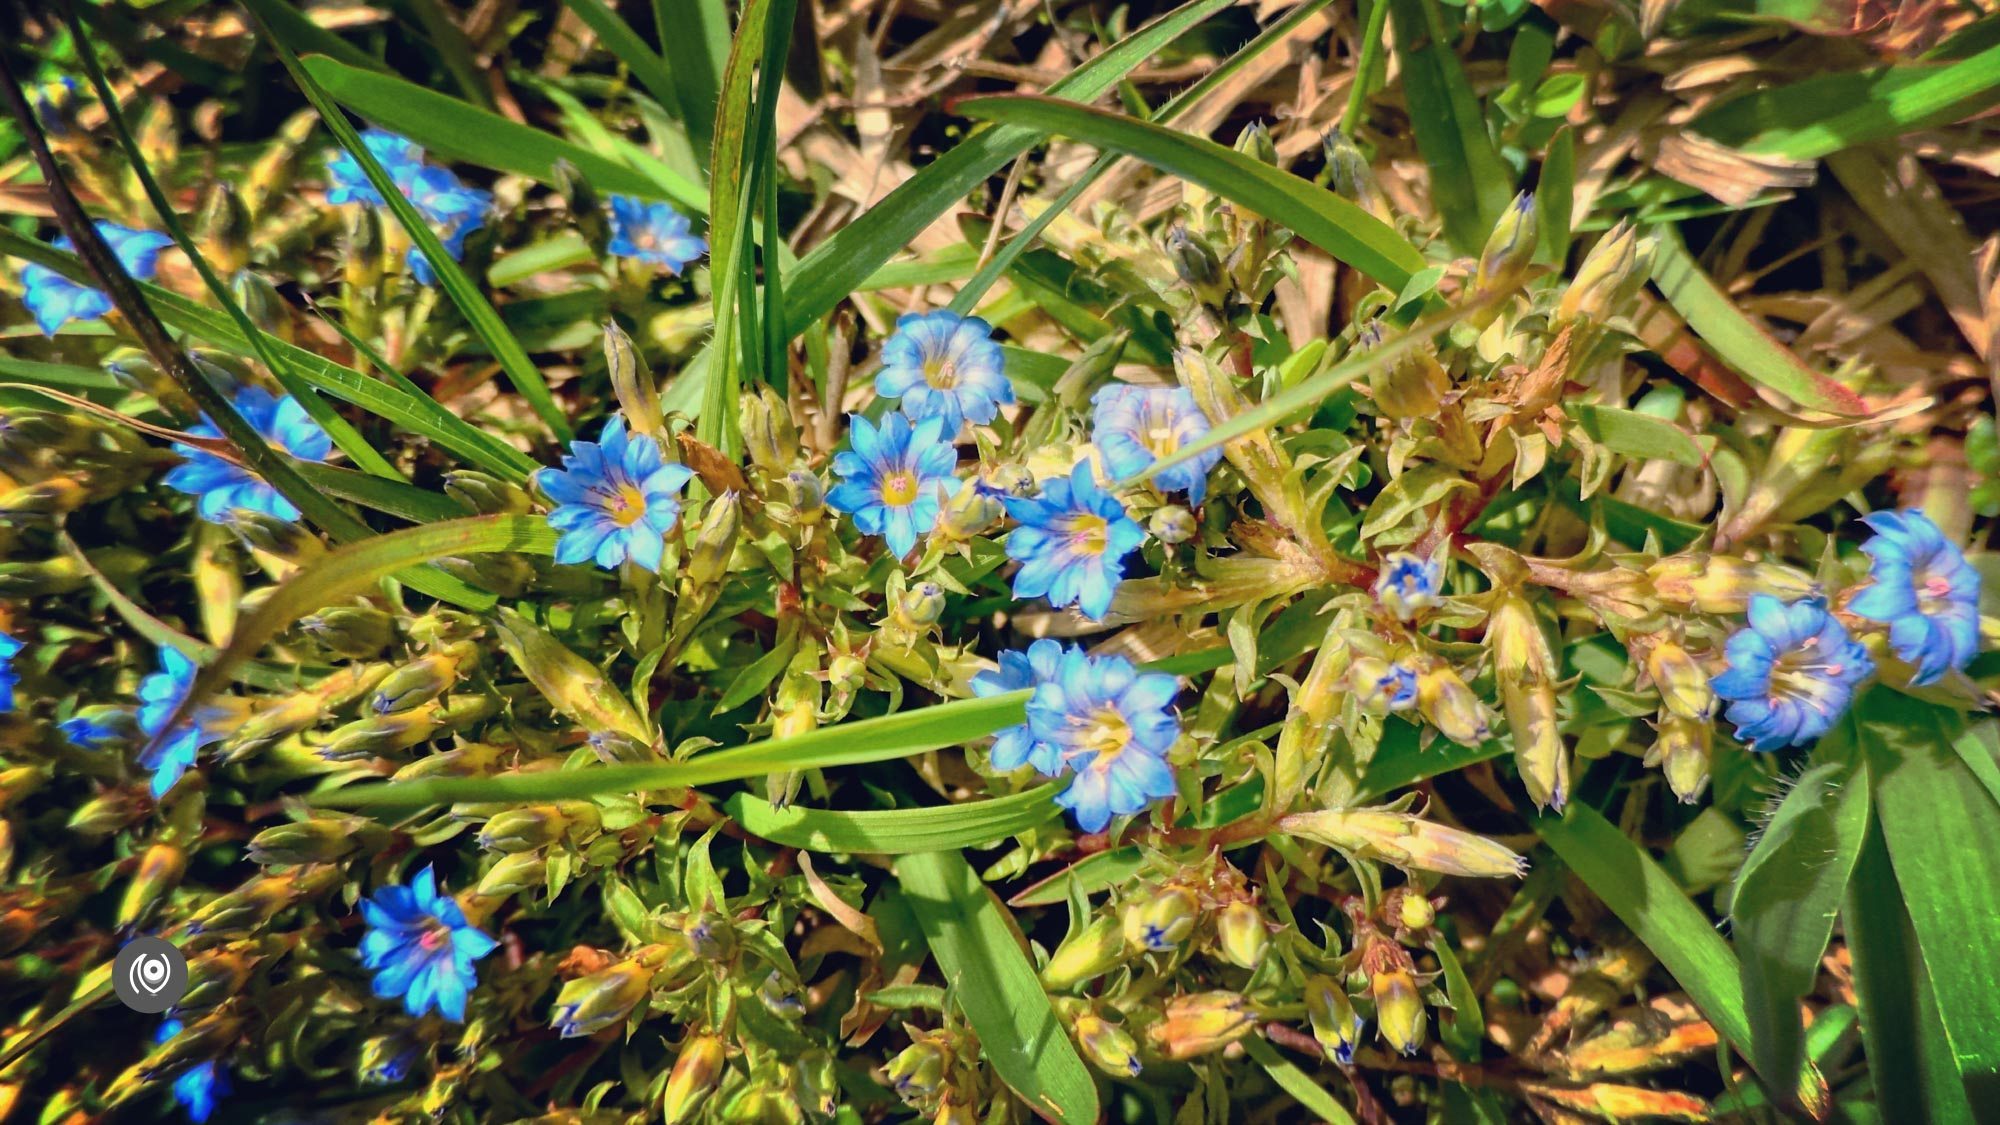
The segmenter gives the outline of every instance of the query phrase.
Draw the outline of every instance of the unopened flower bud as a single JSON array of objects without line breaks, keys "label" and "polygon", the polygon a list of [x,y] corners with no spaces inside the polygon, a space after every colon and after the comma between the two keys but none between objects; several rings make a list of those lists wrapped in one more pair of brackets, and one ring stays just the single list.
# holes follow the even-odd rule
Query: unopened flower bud
[{"label": "unopened flower bud", "polygon": [[228,512],[223,522],[247,547],[297,565],[311,562],[325,553],[325,544],[303,524],[278,518],[267,513],[245,508],[237,508]]},{"label": "unopened flower bud", "polygon": [[1663,708],[1669,714],[1692,720],[1709,720],[1713,714],[1715,699],[1709,676],[1699,663],[1675,638],[1660,638],[1653,643],[1646,653],[1645,666],[1648,674],[1661,696]]},{"label": "unopened flower bud", "polygon": [[1641,246],[1634,227],[1628,220],[1622,220],[1594,245],[1581,264],[1558,304],[1557,320],[1598,324],[1625,311],[1638,287],[1644,280],[1648,247]]},{"label": "unopened flower bud", "polygon": [[664,438],[664,419],[657,381],[631,338],[614,320],[604,324],[603,343],[607,367],[614,393],[633,434]]},{"label": "unopened flower bud", "polygon": [[897,602],[898,623],[910,629],[917,630],[928,628],[940,619],[946,606],[946,599],[942,588],[934,582],[925,581],[911,585]]},{"label": "unopened flower bud", "polygon": [[1277,149],[1269,131],[1261,121],[1253,121],[1240,132],[1234,146],[1235,151],[1266,164],[1276,165],[1278,161]]},{"label": "unopened flower bud", "polygon": [[403,1033],[370,1037],[362,1043],[357,1064],[357,1076],[366,1085],[398,1085],[407,1078],[422,1056],[423,1050],[419,1043]]},{"label": "unopened flower bud", "polygon": [[1117,919],[1102,916],[1071,936],[1055,952],[1041,974],[1044,985],[1053,991],[1061,992],[1091,980],[1124,963],[1128,956],[1127,946]]},{"label": "unopened flower bud", "polygon": [[440,703],[433,701],[407,711],[361,718],[335,729],[315,751],[321,759],[331,762],[347,761],[384,755],[412,748],[431,740],[443,727]]},{"label": "unopened flower bud", "polygon": [[946,538],[963,541],[976,537],[996,527],[1004,516],[1004,509],[997,490],[979,481],[974,481],[959,488],[943,505],[938,528]]},{"label": "unopened flower bud", "polygon": [[1732,556],[1693,553],[1663,557],[1646,571],[1658,596],[1669,604],[1713,614],[1740,614],[1746,611],[1751,594],[1766,593],[1788,602],[1817,592],[1816,585],[1808,573],[1782,564],[1746,561]]},{"label": "unopened flower bud", "polygon": [[1707,786],[1711,771],[1713,728],[1711,721],[1669,714],[1663,716],[1659,724],[1654,745],[1647,754],[1646,765],[1658,765],[1675,794],[1683,803],[1693,803]]},{"label": "unopened flower bud", "polygon": [[1365,155],[1341,129],[1330,130],[1323,140],[1324,155],[1332,189],[1341,196],[1361,205],[1372,213],[1377,211],[1375,204],[1380,198],[1379,188],[1371,167]]},{"label": "unopened flower bud", "polygon": [[521,514],[532,509],[532,499],[528,492],[516,485],[483,472],[460,469],[446,473],[443,484],[445,493],[478,514]]},{"label": "unopened flower bud", "polygon": [[234,185],[227,180],[217,178],[200,215],[199,224],[203,252],[217,273],[225,276],[237,273],[249,264],[253,225],[248,209]]},{"label": "unopened flower bud", "polygon": [[1177,224],[1166,235],[1166,249],[1180,279],[1206,300],[1219,296],[1222,279],[1221,264],[1215,252],[1204,241],[1190,235],[1185,226]]},{"label": "unopened flower bud", "polygon": [[1429,928],[1436,920],[1436,907],[1426,895],[1414,887],[1408,885],[1391,890],[1384,898],[1383,917],[1400,931],[1421,931]]},{"label": "unopened flower bud", "polygon": [[1376,1005],[1378,1029],[1386,1043],[1405,1055],[1412,1055],[1423,1045],[1427,1032],[1427,1014],[1413,975],[1408,969],[1396,968],[1370,974],[1370,989]]},{"label": "unopened flower bud", "polygon": [[919,1105],[936,1096],[943,1082],[949,1059],[940,1040],[932,1037],[920,1037],[898,1054],[884,1069],[891,1086],[906,1104]]},{"label": "unopened flower bud", "polygon": [[1448,739],[1470,747],[1478,745],[1490,737],[1486,708],[1456,671],[1448,665],[1434,664],[1417,674],[1417,705],[1424,717]]},{"label": "unopened flower bud", "polygon": [[711,909],[690,913],[683,921],[679,932],[697,956],[710,961],[719,961],[728,957],[735,950],[736,936],[730,918]]},{"label": "unopened flower bud", "polygon": [[1352,1065],[1354,1052],[1363,1023],[1356,1013],[1344,987],[1332,978],[1322,974],[1314,974],[1305,981],[1304,998],[1313,1033],[1328,1058],[1343,1066]]},{"label": "unopened flower bud", "polygon": [[248,855],[252,862],[265,866],[332,862],[360,852],[377,850],[387,842],[387,829],[363,817],[316,815],[311,819],[273,826],[258,833],[249,844]]},{"label": "unopened flower bud", "polygon": [[0,523],[19,522],[31,517],[53,517],[74,511],[90,500],[89,489],[83,481],[73,476],[60,476],[12,488],[0,494]]},{"label": "unopened flower bud", "polygon": [[1520,280],[1532,260],[1539,239],[1539,216],[1532,191],[1518,194],[1501,216],[1480,255],[1474,281],[1474,290],[1483,294],[1510,287]]},{"label": "unopened flower bud", "polygon": [[534,852],[503,855],[481,878],[475,891],[478,895],[490,898],[502,898],[517,894],[538,891],[547,885],[546,858],[543,854]]},{"label": "unopened flower bud", "polygon": [[174,1006],[174,1012],[185,1019],[185,1014],[214,1008],[233,997],[241,994],[251,972],[261,958],[254,951],[254,943],[239,943],[230,946],[200,952],[189,958],[187,966],[188,986],[182,997]]},{"label": "unopened flower bud", "polygon": [[753,465],[774,474],[788,471],[798,461],[800,454],[797,431],[788,406],[770,386],[761,386],[756,393],[743,395],[741,419],[745,448]]},{"label": "unopened flower bud", "polygon": [[1086,1058],[1106,1073],[1115,1077],[1137,1077],[1143,1070],[1137,1055],[1139,1045],[1122,1027],[1105,1020],[1092,1011],[1086,1010],[1077,1016],[1072,1026],[1078,1044]]},{"label": "unopened flower bud", "polygon": [[741,495],[731,490],[710,501],[687,562],[687,578],[696,589],[718,586],[728,571],[729,560],[735,548],[741,526]]},{"label": "unopened flower bud", "polygon": [[439,698],[455,685],[465,670],[477,660],[477,648],[463,641],[426,654],[395,669],[378,685],[371,701],[372,708],[379,714],[393,714],[407,711]]},{"label": "unopened flower bud", "polygon": [[368,659],[380,654],[393,637],[393,619],[388,613],[369,605],[334,606],[301,620],[298,626],[334,655],[359,660]]},{"label": "unopened flower bud", "polygon": [[769,972],[757,991],[758,999],[771,1014],[786,1019],[797,1019],[805,1014],[805,1005],[798,992],[777,970]]},{"label": "unopened flower bud", "polygon": [[120,927],[126,929],[144,926],[155,916],[181,882],[187,866],[187,855],[184,849],[174,844],[161,842],[148,847],[142,855],[118,910],[117,921]]},{"label": "unopened flower bud", "polygon": [[1198,531],[1198,524],[1192,512],[1178,504],[1169,504],[1157,509],[1148,520],[1148,531],[1159,542],[1172,546],[1193,540]]},{"label": "unopened flower bud", "polygon": [[824,513],[824,485],[818,474],[802,469],[796,469],[787,474],[784,483],[787,501],[803,524],[815,522]]},{"label": "unopened flower bud", "polygon": [[1240,968],[1255,969],[1262,963],[1269,950],[1269,931],[1261,914],[1253,903],[1237,899],[1223,907],[1216,920],[1218,945],[1225,958]]},{"label": "unopened flower bud", "polygon": [[1256,1023],[1256,1013],[1242,996],[1232,992],[1213,991],[1177,996],[1166,1005],[1165,1018],[1150,1028],[1148,1034],[1163,1053],[1174,1060],[1183,1061],[1219,1050],[1247,1034]]},{"label": "unopened flower bud", "polygon": [[82,588],[90,582],[88,572],[81,561],[69,555],[59,555],[44,560],[0,563],[0,597],[25,597],[69,593]]},{"label": "unopened flower bud", "polygon": [[1185,887],[1170,884],[1159,888],[1129,903],[1123,913],[1123,932],[1128,946],[1135,951],[1158,953],[1172,952],[1180,946],[1193,931],[1198,918],[1199,904],[1193,893]]},{"label": "unopened flower bud", "polygon": [[110,789],[84,802],[73,811],[67,823],[69,830],[87,838],[101,838],[123,830],[146,815],[149,805],[140,790]]},{"label": "unopened flower bud", "polygon": [[602,731],[589,734],[587,743],[600,760],[607,764],[641,764],[655,761],[656,757],[650,744],[633,736],[615,731]]},{"label": "unopened flower bud", "polygon": [[841,1090],[838,1080],[838,1071],[830,1053],[817,1049],[801,1061],[794,1071],[795,1094],[802,1106],[819,1117],[830,1117],[837,1114],[840,1104]]},{"label": "unopened flower bud", "polygon": [[506,853],[526,852],[544,847],[561,838],[571,821],[561,808],[553,803],[506,810],[488,819],[478,838],[479,845],[486,849]]},{"label": "unopened flower bud", "polygon": [[628,959],[599,972],[567,982],[557,997],[551,1025],[564,1038],[587,1036],[623,1021],[648,995],[657,969],[637,959]]},{"label": "unopened flower bud", "polygon": [[232,294],[252,322],[262,331],[288,343],[293,339],[291,308],[270,280],[256,271],[245,269],[237,271],[230,284]]},{"label": "unopened flower bud", "polygon": [[1402,868],[1473,877],[1519,876],[1527,866],[1522,857],[1493,840],[1389,808],[1358,808],[1294,814],[1280,819],[1279,830],[1325,844],[1355,857],[1383,862]]},{"label": "unopened flower bud", "polygon": [[1370,707],[1394,711],[1407,710],[1416,706],[1418,701],[1418,675],[1414,669],[1403,663],[1392,664],[1379,658],[1363,657],[1355,660],[1349,669],[1350,685],[1362,703]]}]

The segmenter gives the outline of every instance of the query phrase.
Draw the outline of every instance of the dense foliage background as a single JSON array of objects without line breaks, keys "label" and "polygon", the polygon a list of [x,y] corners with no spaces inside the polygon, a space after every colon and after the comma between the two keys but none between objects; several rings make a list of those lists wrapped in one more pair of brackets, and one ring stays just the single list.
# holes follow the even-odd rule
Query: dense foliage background
[{"label": "dense foliage background", "polygon": [[[1990,1121],[2000,1114],[2000,790],[1988,546],[2000,505],[1993,186],[2000,22],[1984,5],[1646,2],[713,0],[54,2],[0,14],[8,103],[0,152],[0,1119],[287,1121]],[[192,987],[163,1019],[113,999],[112,956],[142,932],[185,951]]]}]

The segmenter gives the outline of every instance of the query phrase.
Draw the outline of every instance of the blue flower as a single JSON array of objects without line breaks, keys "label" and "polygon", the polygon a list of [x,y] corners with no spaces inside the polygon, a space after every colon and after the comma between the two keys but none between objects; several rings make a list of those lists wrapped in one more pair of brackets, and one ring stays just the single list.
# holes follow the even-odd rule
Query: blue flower
[{"label": "blue flower", "polygon": [[691,232],[689,218],[664,202],[650,203],[627,195],[612,195],[611,200],[611,236],[607,248],[613,255],[635,259],[659,266],[675,276],[709,249],[705,240]]},{"label": "blue flower", "polygon": [[163,797],[193,764],[201,747],[220,740],[226,732],[222,729],[220,708],[203,707],[156,746],[151,746],[190,690],[199,669],[188,657],[176,650],[164,647],[159,653],[160,670],[145,677],[140,686],[139,726],[149,740],[149,749],[140,763],[152,773],[151,789],[155,798]]},{"label": "blue flower", "polygon": [[946,309],[924,314],[905,314],[899,318],[896,330],[882,348],[883,367],[876,376],[875,389],[880,396],[901,399],[900,410],[914,421],[939,419],[945,439],[955,440],[964,421],[982,424],[992,421],[1000,406],[1016,401],[1003,369],[1004,359],[1000,345],[991,338],[992,327],[979,317],[963,317]]},{"label": "blue flower", "polygon": [[[369,129],[360,134],[363,144],[396,185],[409,195],[410,185],[424,166],[424,153],[421,147],[405,138],[377,129]],[[332,204],[359,203],[379,206],[386,203],[352,154],[343,148],[335,151],[328,159],[329,186],[326,200]]]},{"label": "blue flower", "polygon": [[[193,1064],[181,1072],[173,1082],[173,1092],[177,1101],[184,1109],[189,1119],[198,1125],[209,1120],[220,1098],[232,1092],[226,1074],[215,1060]],[[155,1043],[163,1046],[183,1030],[181,1020],[167,1019],[156,1031]]]},{"label": "blue flower", "polygon": [[58,724],[58,728],[72,745],[87,751],[98,751],[127,741],[135,730],[134,716],[130,708],[108,705],[93,705],[79,710],[73,717]]},{"label": "blue flower", "polygon": [[[247,469],[190,446],[176,443],[172,449],[187,460],[162,478],[168,487],[199,498],[196,509],[203,520],[225,524],[231,511],[248,508],[284,520],[297,520],[300,511],[267,483]],[[237,412],[270,444],[298,459],[323,461],[333,448],[329,437],[292,396],[275,396],[259,387],[246,386],[238,390],[232,402]],[[188,432],[198,437],[222,438],[220,429],[206,420]]]},{"label": "blue flower", "polygon": [[439,893],[432,868],[426,866],[409,886],[386,886],[360,904],[369,928],[361,943],[362,964],[375,972],[372,992],[381,999],[402,997],[406,1012],[415,1017],[434,1010],[454,1022],[464,1022],[467,997],[477,981],[474,963],[496,949],[498,941],[471,925],[454,899]]},{"label": "blue flower", "polygon": [[1407,552],[1395,552],[1385,557],[1373,590],[1378,601],[1401,621],[1411,621],[1423,610],[1436,605],[1440,591],[1442,574],[1441,563],[1436,558],[1426,559]]},{"label": "blue flower", "polygon": [[665,534],[674,527],[682,510],[677,496],[694,474],[686,466],[666,460],[659,441],[650,435],[628,435],[623,417],[613,417],[596,442],[574,441],[561,469],[542,468],[535,479],[542,492],[558,504],[547,520],[560,534],[554,560],[564,564],[594,563],[607,570],[629,561],[656,574],[661,570]]},{"label": "blue flower", "polygon": [[1871,585],[1848,603],[1852,613],[1889,625],[1889,644],[1896,654],[1917,669],[1911,682],[1918,686],[1935,683],[1949,670],[1966,668],[1978,651],[1981,577],[1935,523],[1918,511],[1874,513],[1863,520],[1876,534],[1860,549],[1871,556]]},{"label": "blue flower", "polygon": [[1055,798],[1087,833],[1102,831],[1113,817],[1143,812],[1152,801],[1176,794],[1174,776],[1165,756],[1180,734],[1180,722],[1172,707],[1180,685],[1174,676],[1140,672],[1121,656],[1092,657],[1075,648],[1062,654],[1055,676],[1037,686],[1026,707],[1032,737],[1057,748],[1065,765],[1076,772],[1068,788]]},{"label": "blue flower", "polygon": [[0,633],[0,714],[11,712],[15,706],[15,688],[18,682],[18,676],[12,666],[12,660],[24,647],[21,642],[4,633]]},{"label": "blue flower", "polygon": [[[982,671],[972,678],[971,687],[975,696],[983,698],[1033,688],[1056,681],[1066,650],[1057,640],[1044,638],[1033,642],[1025,652],[1008,651],[1000,654],[998,671]],[[1060,746],[1036,738],[1030,724],[1023,722],[1000,732],[991,750],[990,760],[994,770],[1011,771],[1030,764],[1044,776],[1055,777],[1064,772]]]},{"label": "blue flower", "polygon": [[1014,577],[1013,592],[1020,598],[1045,597],[1056,608],[1075,604],[1088,619],[1101,620],[1109,610],[1116,586],[1123,576],[1124,560],[1145,541],[1144,530],[1128,516],[1118,499],[1099,488],[1087,462],[1077,464],[1069,478],[1054,478],[1045,484],[1038,498],[1003,498],[1008,513],[1022,524],[1006,536],[1007,555],[1023,564]]},{"label": "blue flower", "polygon": [[826,502],[833,510],[850,515],[863,534],[882,535],[894,557],[903,558],[915,547],[918,537],[933,531],[939,520],[942,502],[955,494],[961,483],[956,477],[957,455],[943,432],[943,421],[934,418],[914,423],[900,415],[890,414],[878,427],[859,415],[850,418],[850,449],[836,454],[831,467],[843,480],[826,494]]},{"label": "blue flower", "polygon": [[[483,227],[486,215],[492,204],[492,193],[464,185],[453,173],[440,167],[424,166],[416,169],[402,187],[411,202],[432,226],[446,252],[454,262],[462,260],[467,237]],[[437,276],[432,264],[421,250],[412,245],[406,259],[412,275],[421,285],[437,285]]]},{"label": "blue flower", "polygon": [[1418,701],[1418,673],[1406,664],[1398,663],[1390,666],[1372,685],[1374,692],[1378,694],[1389,711],[1403,711],[1415,706]]},{"label": "blue flower", "polygon": [[1850,704],[1855,688],[1875,671],[1868,653],[1827,610],[1823,598],[1803,598],[1788,606],[1768,594],[1754,594],[1748,604],[1748,627],[1733,634],[1725,645],[1728,668],[1711,682],[1717,696],[1730,701],[1725,717],[1737,725],[1737,737],[1756,752],[1809,742],[1826,733]]},{"label": "blue flower", "polygon": [[[1146,388],[1116,383],[1101,388],[1093,397],[1094,441],[1102,456],[1107,473],[1115,480],[1129,479],[1209,433],[1211,426],[1186,388]],[[1223,456],[1219,447],[1164,470],[1153,481],[1162,492],[1185,490],[1190,504],[1198,506],[1204,498],[1208,473]]]},{"label": "blue flower", "polygon": [[[40,264],[29,264],[22,269],[23,299],[44,335],[52,337],[67,320],[93,320],[113,311],[113,303],[107,294],[76,283]],[[149,280],[157,274],[159,252],[174,243],[166,234],[129,228],[100,219],[94,225],[127,273],[139,281]],[[74,244],[66,237],[56,240],[56,248],[73,251]]]}]

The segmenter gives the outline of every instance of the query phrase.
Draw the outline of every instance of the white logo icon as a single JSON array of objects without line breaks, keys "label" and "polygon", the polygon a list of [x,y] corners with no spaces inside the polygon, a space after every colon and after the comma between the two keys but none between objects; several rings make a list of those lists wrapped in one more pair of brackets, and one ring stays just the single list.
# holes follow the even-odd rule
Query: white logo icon
[{"label": "white logo icon", "polygon": [[134,1011],[151,1014],[164,1012],[180,1001],[188,989],[188,975],[185,957],[170,943],[157,937],[139,936],[130,940],[120,949],[113,966],[112,981],[118,1000]]},{"label": "white logo icon", "polygon": [[132,986],[151,995],[158,995],[165,990],[172,976],[171,965],[164,955],[141,955],[133,959],[129,974]]}]

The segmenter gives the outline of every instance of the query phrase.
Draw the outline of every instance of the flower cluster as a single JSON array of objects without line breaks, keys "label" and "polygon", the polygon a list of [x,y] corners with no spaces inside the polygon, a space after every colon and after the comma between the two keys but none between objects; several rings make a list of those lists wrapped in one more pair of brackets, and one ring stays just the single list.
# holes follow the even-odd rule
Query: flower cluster
[{"label": "flower cluster", "polygon": [[[40,264],[29,264],[22,269],[23,300],[43,333],[52,337],[68,320],[95,320],[114,310],[109,294],[77,283]],[[174,244],[170,236],[157,232],[133,229],[103,219],[93,223],[98,234],[104,239],[125,271],[136,280],[148,281],[156,277],[159,252]],[[72,240],[63,237],[54,242],[58,249],[74,251]]]},{"label": "flower cluster", "polygon": [[[423,149],[408,139],[372,128],[360,136],[365,147],[393,183],[432,227],[444,249],[455,261],[462,258],[467,237],[481,228],[493,203],[492,193],[463,184],[450,170],[427,162]],[[329,157],[327,201],[334,204],[355,203],[380,207],[387,204],[353,153],[342,150]],[[411,247],[407,260],[411,274],[421,285],[436,285],[437,279],[434,269],[419,247]]]}]

